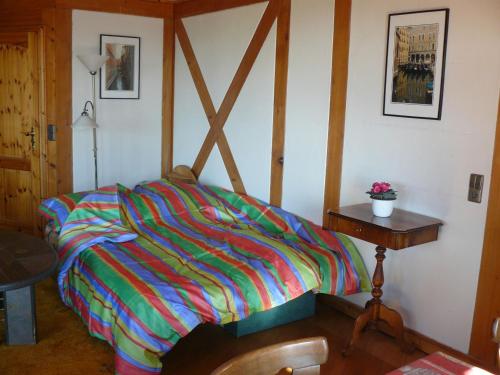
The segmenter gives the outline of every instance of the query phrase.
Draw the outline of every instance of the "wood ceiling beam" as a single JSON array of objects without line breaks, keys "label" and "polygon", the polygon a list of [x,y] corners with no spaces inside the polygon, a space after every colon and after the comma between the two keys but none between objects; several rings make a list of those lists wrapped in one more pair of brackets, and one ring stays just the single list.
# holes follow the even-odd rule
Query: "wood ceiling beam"
[{"label": "wood ceiling beam", "polygon": [[191,0],[187,1],[178,3],[174,3],[174,10],[176,18],[181,18],[193,16],[208,13],[229,9],[244,6],[263,2],[267,2],[269,0]]},{"label": "wood ceiling beam", "polygon": [[92,11],[115,13],[134,15],[141,16],[158,18],[173,17],[173,3],[156,2],[140,0],[108,0],[104,1],[100,0],[55,0],[56,8],[67,9],[76,9]]}]

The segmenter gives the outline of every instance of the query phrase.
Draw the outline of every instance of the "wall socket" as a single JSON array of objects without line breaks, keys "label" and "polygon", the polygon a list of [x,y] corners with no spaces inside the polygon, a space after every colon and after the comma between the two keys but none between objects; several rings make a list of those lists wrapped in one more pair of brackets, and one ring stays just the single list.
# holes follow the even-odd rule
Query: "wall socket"
[{"label": "wall socket", "polygon": [[483,186],[484,181],[484,177],[483,175],[475,174],[471,174],[470,177],[469,184],[468,201],[477,203],[481,203]]}]

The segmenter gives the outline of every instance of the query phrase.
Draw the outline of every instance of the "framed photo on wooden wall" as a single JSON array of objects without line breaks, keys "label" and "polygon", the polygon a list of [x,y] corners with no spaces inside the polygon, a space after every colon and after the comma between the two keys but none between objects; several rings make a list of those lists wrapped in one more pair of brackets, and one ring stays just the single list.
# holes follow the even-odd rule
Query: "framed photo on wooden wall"
[{"label": "framed photo on wooden wall", "polygon": [[424,11],[390,14],[388,24],[387,46],[383,114],[389,116],[393,116],[440,120],[442,108],[449,12],[449,8]]},{"label": "framed photo on wooden wall", "polygon": [[100,80],[100,99],[139,99],[140,89],[140,37],[135,37],[100,34],[100,53],[109,57],[101,69]]}]

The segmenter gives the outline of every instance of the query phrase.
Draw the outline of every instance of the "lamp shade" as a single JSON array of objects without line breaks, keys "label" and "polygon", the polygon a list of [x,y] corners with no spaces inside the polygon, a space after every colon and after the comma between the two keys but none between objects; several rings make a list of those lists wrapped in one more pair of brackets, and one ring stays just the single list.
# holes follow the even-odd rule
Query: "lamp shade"
[{"label": "lamp shade", "polygon": [[107,61],[108,57],[108,56],[101,55],[95,54],[86,54],[84,55],[79,55],[77,56],[78,58],[88,70],[91,73],[95,74],[100,67]]},{"label": "lamp shade", "polygon": [[89,116],[87,112],[84,111],[78,119],[72,124],[72,128],[77,129],[91,129],[98,128],[98,125],[94,119]]}]

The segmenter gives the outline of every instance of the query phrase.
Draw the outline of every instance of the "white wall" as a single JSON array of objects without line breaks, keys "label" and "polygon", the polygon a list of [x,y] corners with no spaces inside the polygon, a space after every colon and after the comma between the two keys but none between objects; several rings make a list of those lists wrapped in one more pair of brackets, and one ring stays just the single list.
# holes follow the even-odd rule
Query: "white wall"
[{"label": "white wall", "polygon": [[[77,58],[76,55],[92,52],[99,53],[100,34],[109,34],[141,37],[140,84],[140,100],[99,99],[99,91],[97,83],[97,121],[100,127],[98,131],[98,145],[99,177],[100,187],[118,182],[131,186],[142,180],[158,178],[161,174],[161,119],[163,40],[163,19],[83,11],[73,11],[73,58],[72,62],[73,76],[73,118],[76,119],[81,113],[84,102],[92,97],[90,74]],[[79,191],[93,188],[94,175],[91,136],[91,131],[73,131],[73,162],[74,190]]]},{"label": "white wall", "polygon": [[[398,207],[441,218],[445,223],[437,242],[397,252],[389,251],[385,266],[386,285],[384,291],[384,301],[402,312],[407,326],[462,351],[468,350],[475,300],[491,171],[492,152],[500,81],[500,2],[496,0],[439,0],[383,1],[353,0],[348,93],[341,201],[342,205],[366,201],[364,193],[374,180],[387,180],[393,182],[399,192]],[[437,121],[383,117],[382,110],[387,22],[389,13],[437,8],[450,7],[450,18],[442,121]],[[482,204],[467,202],[468,180],[470,173],[477,173],[486,175]],[[356,241],[370,269],[374,268],[374,246],[367,243]],[[362,303],[368,296],[356,296],[352,300]]]},{"label": "white wall", "polygon": [[[290,42],[290,57],[285,158],[283,207],[316,221],[321,222],[326,154],[333,23],[333,0],[293,0]],[[276,29],[274,24],[224,129],[248,193],[268,201],[269,197],[274,84]],[[185,25],[214,103],[218,109],[265,8],[264,3],[185,19]],[[180,47],[177,42],[176,57],[175,92],[174,164],[192,165],[208,130],[209,126]],[[201,176],[200,181],[231,188],[219,151],[216,146]]]}]

